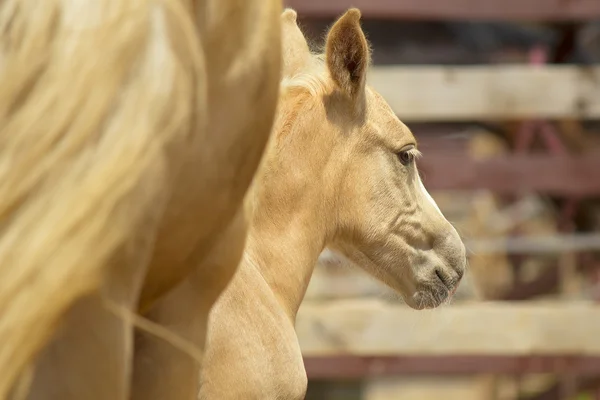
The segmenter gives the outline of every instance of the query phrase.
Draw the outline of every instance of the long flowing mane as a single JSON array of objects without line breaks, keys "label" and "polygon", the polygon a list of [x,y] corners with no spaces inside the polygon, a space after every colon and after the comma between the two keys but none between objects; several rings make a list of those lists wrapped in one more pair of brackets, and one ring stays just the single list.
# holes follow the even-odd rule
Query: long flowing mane
[{"label": "long flowing mane", "polygon": [[29,367],[33,358],[49,339],[62,314],[80,297],[98,288],[115,252],[124,246],[132,233],[149,217],[160,213],[164,198],[168,195],[166,149],[170,143],[184,139],[197,113],[195,108],[202,99],[196,98],[197,80],[203,66],[194,24],[179,0],[107,0],[100,2],[81,0],[5,0],[0,7],[0,192],[0,379],[0,399],[5,399],[19,378]]}]

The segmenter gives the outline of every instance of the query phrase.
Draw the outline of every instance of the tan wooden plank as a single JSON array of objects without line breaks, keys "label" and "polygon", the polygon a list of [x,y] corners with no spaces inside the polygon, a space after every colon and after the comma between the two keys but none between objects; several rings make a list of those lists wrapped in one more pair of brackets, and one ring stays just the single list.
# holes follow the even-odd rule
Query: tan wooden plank
[{"label": "tan wooden plank", "polygon": [[471,400],[494,399],[492,383],[490,377],[472,376],[460,376],[456,377],[438,376],[411,376],[409,377],[401,377],[370,379],[364,383],[363,396],[363,400],[437,400],[441,399],[448,400]]},{"label": "tan wooden plank", "polygon": [[581,301],[540,303],[492,303],[458,304],[431,311],[416,311],[400,305],[393,305],[377,300],[344,300],[316,303],[304,302],[297,317],[297,332],[304,356],[367,355],[426,355],[430,356],[453,355],[538,355],[571,354],[600,355],[600,305]]},{"label": "tan wooden plank", "polygon": [[534,117],[595,119],[600,117],[600,67],[497,65],[493,66],[464,66],[458,67],[436,66],[376,66],[372,68],[368,80],[371,85],[384,96],[401,119],[407,121],[497,120]]}]

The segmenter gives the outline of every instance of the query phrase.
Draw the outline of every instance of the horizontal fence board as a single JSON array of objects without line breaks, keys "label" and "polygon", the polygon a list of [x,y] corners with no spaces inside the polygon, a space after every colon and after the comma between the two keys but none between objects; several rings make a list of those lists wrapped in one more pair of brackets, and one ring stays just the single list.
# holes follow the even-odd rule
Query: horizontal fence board
[{"label": "horizontal fence board", "polygon": [[556,0],[503,0],[393,0],[284,0],[285,6],[294,8],[301,16],[314,17],[332,17],[342,14],[348,7],[358,7],[364,16],[391,19],[478,20],[568,21],[579,20],[587,20],[600,17],[600,4],[595,0],[578,0],[574,1]]},{"label": "horizontal fence board", "polygon": [[402,305],[393,305],[377,300],[360,299],[319,302],[304,302],[297,317],[296,328],[303,354],[307,357],[342,356],[509,356],[537,356],[561,354],[582,354],[600,356],[600,305],[582,301],[539,303],[506,303],[502,302],[464,303],[429,311],[416,311]]},{"label": "horizontal fence board", "polygon": [[406,122],[426,121],[505,120],[525,118],[569,118],[592,119],[600,118],[600,67],[553,66],[503,65],[491,65],[487,66],[374,66],[371,70],[367,82],[383,96],[401,119]]},{"label": "horizontal fence board", "polygon": [[309,379],[336,380],[373,378],[378,377],[417,374],[447,375],[464,374],[531,374],[540,373],[571,374],[593,374],[600,375],[600,356],[580,354],[554,354],[556,355],[526,356],[481,355],[462,356],[458,355],[440,356],[361,356],[353,355],[331,356],[304,356],[304,362],[307,374]]},{"label": "horizontal fence board", "polygon": [[419,160],[418,165],[424,184],[428,190],[470,190],[487,189],[497,193],[510,194],[516,194],[530,192],[541,192],[554,195],[587,196],[595,196],[600,195],[600,155],[582,156],[522,155],[509,155],[492,159],[478,160],[464,156],[457,156],[427,153]]}]

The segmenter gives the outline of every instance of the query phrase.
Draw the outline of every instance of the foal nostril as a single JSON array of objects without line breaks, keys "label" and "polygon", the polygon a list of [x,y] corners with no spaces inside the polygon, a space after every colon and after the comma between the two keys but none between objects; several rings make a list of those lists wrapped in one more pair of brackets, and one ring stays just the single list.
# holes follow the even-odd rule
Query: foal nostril
[{"label": "foal nostril", "polygon": [[460,270],[456,271],[457,273],[457,282],[461,280],[464,275],[464,270]]},{"label": "foal nostril", "polygon": [[436,268],[435,271],[435,273],[439,280],[448,288],[449,288],[452,286],[450,280],[445,273],[443,273],[440,269]]}]

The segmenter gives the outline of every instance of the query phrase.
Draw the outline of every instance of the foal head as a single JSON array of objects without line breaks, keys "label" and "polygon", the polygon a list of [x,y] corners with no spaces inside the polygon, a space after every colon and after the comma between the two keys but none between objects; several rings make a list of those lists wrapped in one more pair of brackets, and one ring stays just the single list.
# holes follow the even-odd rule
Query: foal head
[{"label": "foal head", "polygon": [[416,140],[411,132],[396,116],[384,99],[365,83],[370,59],[370,49],[360,25],[360,11],[351,8],[335,22],[327,34],[324,54],[314,55],[310,53],[306,40],[297,25],[295,11],[287,10],[282,14],[284,57],[282,92],[270,155],[265,161],[265,192],[271,193],[265,201],[270,212],[299,216],[311,216],[311,234],[322,233],[322,245],[338,251],[399,292],[409,306],[419,309],[437,306],[449,297],[457,287],[465,269],[465,248],[453,226],[447,221],[421,182],[415,161],[419,154]]}]

